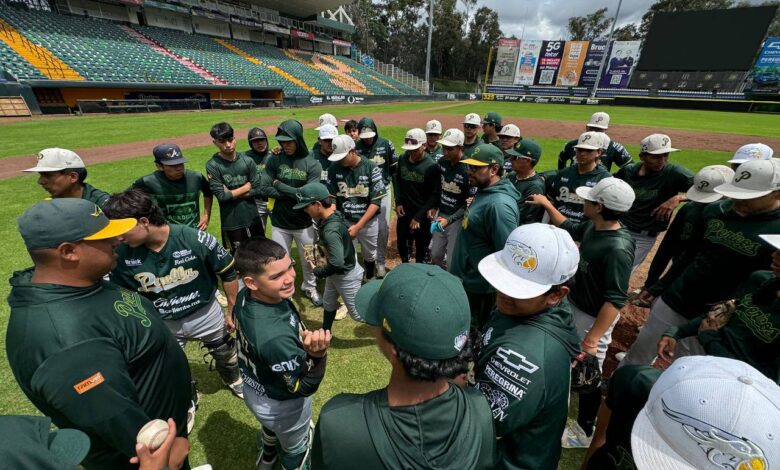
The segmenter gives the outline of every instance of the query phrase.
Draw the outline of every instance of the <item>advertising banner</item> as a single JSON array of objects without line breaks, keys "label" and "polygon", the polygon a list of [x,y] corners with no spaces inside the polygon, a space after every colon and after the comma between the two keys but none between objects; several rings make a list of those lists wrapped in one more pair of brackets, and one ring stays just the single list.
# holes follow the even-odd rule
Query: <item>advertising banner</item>
[{"label": "advertising banner", "polygon": [[557,86],[578,86],[580,79],[582,70],[588,50],[589,41],[568,41],[565,45],[563,55],[558,73],[557,82]]},{"label": "advertising banner", "polygon": [[501,83],[512,84],[516,67],[520,41],[515,39],[500,38],[498,44],[493,79],[493,83]]},{"label": "advertising banner", "polygon": [[554,85],[563,54],[564,50],[565,41],[543,41],[537,69],[535,83],[538,85]]},{"label": "advertising banner", "polygon": [[753,85],[753,89],[757,91],[775,91],[780,89],[780,37],[768,37],[765,42],[753,69],[753,75],[752,79]]},{"label": "advertising banner", "polygon": [[600,82],[599,87],[606,88],[627,88],[631,75],[638,61],[641,41],[614,41],[610,53],[609,58]]},{"label": "advertising banner", "polygon": [[286,28],[284,28],[271,24],[267,23],[263,23],[263,30],[271,32],[281,34],[290,35],[290,29]]},{"label": "advertising banner", "polygon": [[514,79],[514,85],[533,85],[536,70],[542,45],[542,40],[523,40],[520,45],[517,64],[517,68]]},{"label": "advertising banner", "polygon": [[608,46],[607,41],[594,41],[589,43],[584,63],[583,64],[580,75],[579,86],[591,88],[596,83],[599,69],[602,60],[604,56],[608,51]]}]

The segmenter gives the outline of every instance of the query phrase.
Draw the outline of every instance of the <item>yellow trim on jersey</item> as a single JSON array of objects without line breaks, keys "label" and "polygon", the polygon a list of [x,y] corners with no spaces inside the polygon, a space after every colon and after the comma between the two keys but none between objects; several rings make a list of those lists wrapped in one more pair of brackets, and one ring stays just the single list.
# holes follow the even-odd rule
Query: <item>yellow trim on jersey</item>
[{"label": "yellow trim on jersey", "polygon": [[218,272],[216,274],[220,275],[232,267],[234,266],[235,260],[233,259],[225,268]]}]

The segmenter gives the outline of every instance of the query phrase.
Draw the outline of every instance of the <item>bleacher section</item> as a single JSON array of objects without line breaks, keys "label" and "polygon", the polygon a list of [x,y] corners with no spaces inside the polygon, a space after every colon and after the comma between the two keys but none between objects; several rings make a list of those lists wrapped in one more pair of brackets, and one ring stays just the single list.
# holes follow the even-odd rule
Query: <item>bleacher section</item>
[{"label": "bleacher section", "polygon": [[10,73],[15,79],[45,79],[46,77],[37,69],[25,60],[12,49],[0,40],[0,67]]}]

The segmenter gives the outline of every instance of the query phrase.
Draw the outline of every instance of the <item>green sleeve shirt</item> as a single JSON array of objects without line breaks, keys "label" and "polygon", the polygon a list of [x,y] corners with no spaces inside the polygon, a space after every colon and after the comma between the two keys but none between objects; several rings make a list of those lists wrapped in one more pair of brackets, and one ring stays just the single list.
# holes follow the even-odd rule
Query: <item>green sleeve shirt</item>
[{"label": "green sleeve shirt", "polygon": [[345,274],[351,271],[355,267],[356,259],[355,249],[348,231],[348,225],[341,214],[337,211],[330,216],[322,221],[319,229],[320,237],[318,244],[324,247],[327,254],[327,263],[325,267],[321,268],[315,268],[313,272],[316,277],[320,278],[327,277],[334,274]]},{"label": "green sleeve shirt", "polygon": [[[631,155],[623,145],[615,141],[611,141],[605,153],[600,160],[600,165],[604,167],[608,172],[611,172],[613,164],[619,169],[631,163],[632,159]],[[572,165],[576,156],[576,150],[574,147],[579,140],[575,139],[568,142],[560,153],[558,161],[558,169],[562,169],[567,166]]]},{"label": "green sleeve shirt", "polygon": [[83,183],[84,188],[83,189],[82,199],[87,200],[97,205],[102,208],[106,201],[110,198],[110,194],[109,194],[94,187],[88,183]]},{"label": "green sleeve shirt", "polygon": [[397,155],[393,144],[388,140],[377,135],[372,146],[367,146],[360,140],[356,146],[357,152],[362,156],[372,161],[381,169],[383,181],[385,186],[389,186],[394,166],[397,162]]},{"label": "green sleeve shirt", "polygon": [[443,156],[443,148],[441,144],[437,144],[435,148],[431,149],[425,144],[425,156],[431,158],[434,162],[438,163],[438,162]]},{"label": "green sleeve shirt", "polygon": [[414,219],[420,222],[426,219],[427,210],[435,206],[436,186],[440,180],[439,167],[433,160],[425,156],[418,162],[414,163],[410,160],[409,153],[405,152],[399,159],[394,191],[396,206],[402,205],[407,214],[412,215]]},{"label": "green sleeve shirt", "polygon": [[[219,203],[220,209],[221,228],[226,231],[244,228],[260,223],[260,220],[253,192],[259,187],[259,179],[256,165],[252,159],[241,154],[237,154],[235,160],[231,161],[226,160],[217,153],[206,163],[207,176],[212,193]],[[233,198],[230,191],[240,187],[248,182],[252,183],[252,190],[249,197]]]},{"label": "green sleeve shirt", "polygon": [[544,213],[543,207],[526,204],[525,202],[531,196],[536,194],[545,195],[545,180],[541,174],[535,174],[525,179],[518,179],[515,173],[510,173],[507,177],[512,183],[521,195],[519,204],[520,220],[520,225],[532,223],[540,222]]},{"label": "green sleeve shirt", "polygon": [[263,196],[275,198],[274,206],[271,215],[271,220],[274,227],[289,230],[297,230],[304,229],[312,225],[311,218],[302,210],[294,210],[293,207],[297,202],[296,194],[298,189],[309,183],[320,182],[322,175],[322,167],[311,155],[301,158],[288,156],[282,152],[269,158],[266,165],[261,185]]},{"label": "green sleeve shirt", "polygon": [[331,195],[335,196],[337,207],[347,221],[354,224],[360,220],[371,205],[380,206],[387,189],[382,178],[382,173],[375,163],[362,156],[358,165],[353,168],[346,168],[336,162],[328,168],[327,185]]},{"label": "green sleeve shirt", "polygon": [[471,196],[472,189],[469,183],[468,174],[468,165],[460,162],[454,165],[448,159],[440,159],[438,163],[440,175],[440,182],[436,187],[436,191],[438,195],[434,199],[439,211],[439,216],[447,219],[448,223],[456,222],[462,219],[465,213],[467,198]]},{"label": "green sleeve shirt", "polygon": [[547,181],[547,196],[551,198],[556,208],[568,219],[573,223],[577,224],[585,220],[583,210],[583,201],[576,193],[576,188],[582,186],[593,187],[601,180],[611,176],[605,168],[598,166],[593,170],[584,174],[580,174],[576,166],[572,166],[559,171],[550,177]]},{"label": "green sleeve shirt", "polygon": [[650,214],[653,210],[672,197],[688,190],[693,184],[693,174],[690,170],[675,164],[669,163],[659,172],[640,176],[639,171],[643,163],[634,163],[623,168],[616,173],[615,177],[624,180],[635,190],[635,200],[631,208],[622,220],[629,229],[636,232],[642,231],[659,232],[666,230],[670,221],[660,221]]},{"label": "green sleeve shirt", "polygon": [[310,155],[315,161],[319,163],[322,169],[320,177],[320,182],[323,184],[327,184],[328,174],[328,170],[332,163],[338,166],[338,162],[330,162],[327,156],[323,155],[320,151],[320,147],[318,146],[313,148]]},{"label": "green sleeve shirt", "polygon": [[[262,178],[263,173],[264,174],[266,163],[271,154],[268,150],[262,155],[257,153],[251,148],[243,153],[244,155],[253,160],[256,166],[258,178]],[[267,198],[261,195],[258,186],[258,194],[254,196],[258,199],[265,201]]]},{"label": "green sleeve shirt", "polygon": [[186,169],[184,175],[181,179],[174,181],[169,180],[162,171],[156,171],[138,179],[133,185],[133,189],[139,189],[148,194],[162,211],[168,223],[184,225],[197,228],[200,218],[200,193],[204,198],[213,196],[207,180],[201,173]]}]

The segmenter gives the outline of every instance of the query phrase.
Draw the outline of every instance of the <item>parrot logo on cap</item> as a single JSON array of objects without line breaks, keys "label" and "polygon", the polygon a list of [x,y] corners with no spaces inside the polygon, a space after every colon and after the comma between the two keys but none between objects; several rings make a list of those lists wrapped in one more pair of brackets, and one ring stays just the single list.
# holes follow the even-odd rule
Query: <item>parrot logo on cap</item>
[{"label": "parrot logo on cap", "polygon": [[703,190],[711,185],[710,184],[708,181],[702,181],[698,184],[697,189],[699,190]]},{"label": "parrot logo on cap", "polygon": [[98,217],[103,213],[100,207],[96,205],[95,206],[94,210],[90,215],[94,217]]},{"label": "parrot logo on cap", "polygon": [[749,171],[743,171],[737,176],[735,176],[734,181],[736,182],[740,182],[740,181],[749,179],[753,176],[752,175]]},{"label": "parrot logo on cap", "polygon": [[670,140],[668,137],[663,137],[662,140],[662,147],[666,147],[669,144]]},{"label": "parrot logo on cap", "polygon": [[582,143],[586,142],[592,138],[592,135],[590,134],[585,134],[582,139]]},{"label": "parrot logo on cap", "polygon": [[518,241],[507,241],[507,249],[511,255],[513,262],[519,267],[529,272],[534,272],[538,265],[538,256],[533,248]]}]

